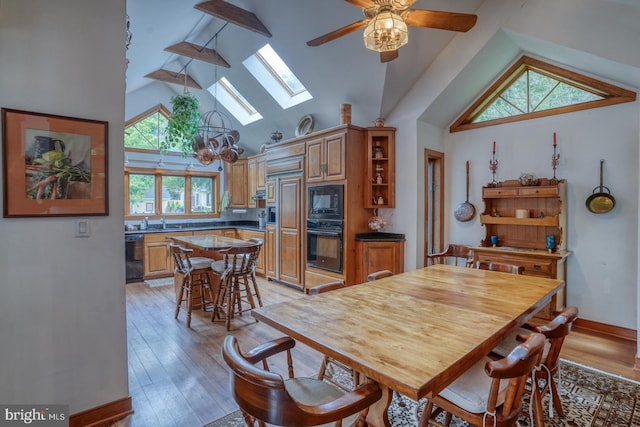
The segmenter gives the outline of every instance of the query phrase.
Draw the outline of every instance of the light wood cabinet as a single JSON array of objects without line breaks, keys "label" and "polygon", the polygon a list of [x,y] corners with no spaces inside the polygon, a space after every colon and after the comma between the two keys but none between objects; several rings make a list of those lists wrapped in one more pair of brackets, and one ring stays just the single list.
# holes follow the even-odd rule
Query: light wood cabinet
[{"label": "light wood cabinet", "polygon": [[166,237],[180,235],[190,235],[192,232],[172,232],[168,233],[149,233],[144,235],[144,279],[148,279],[171,276],[174,272],[174,263],[169,250],[169,241]]},{"label": "light wood cabinet", "polygon": [[366,152],[366,166],[367,170],[364,188],[364,205],[368,208],[395,208],[395,128],[388,128],[374,127],[367,129]]},{"label": "light wood cabinet", "polygon": [[310,140],[307,143],[306,167],[307,179],[307,183],[317,182],[321,182],[345,179],[345,152],[344,147],[346,134],[342,132],[337,134]]},{"label": "light wood cabinet", "polygon": [[266,274],[267,278],[276,278],[276,225],[267,225],[266,228],[265,242],[266,250]]},{"label": "light wood cabinet", "polygon": [[245,158],[226,165],[226,187],[230,195],[229,208],[248,208],[248,160]]},{"label": "light wood cabinet", "polygon": [[253,198],[259,190],[265,191],[266,181],[266,157],[263,153],[259,155],[248,157],[247,169],[248,179],[248,194],[247,207],[251,208],[264,207],[264,201],[257,201]]},{"label": "light wood cabinet", "polygon": [[274,179],[267,179],[266,184],[266,204],[269,205],[274,205],[276,202],[276,180]]},{"label": "light wood cabinet", "polygon": [[[497,262],[524,266],[524,274],[565,280],[565,287],[552,297],[552,302],[543,309],[537,316],[543,319],[553,319],[553,311],[564,309],[567,282],[566,271],[566,260],[571,253],[566,246],[566,227],[567,223],[566,204],[566,181],[561,179],[556,185],[550,179],[542,178],[537,186],[521,186],[516,179],[498,183],[495,187],[483,187],[484,212],[479,217],[486,230],[485,239],[481,241],[481,246],[473,249],[475,262]],[[556,246],[551,251],[547,249],[547,236],[554,236]],[[495,247],[491,244],[491,236],[497,236],[497,243]]]},{"label": "light wood cabinet", "polygon": [[279,225],[278,246],[279,252],[277,260],[277,278],[292,285],[301,287],[303,283],[302,270],[302,236],[303,230],[302,217],[303,184],[301,175],[286,177],[278,179],[278,219]]},{"label": "light wood cabinet", "polygon": [[384,270],[391,270],[395,275],[404,271],[404,235],[396,235],[388,240],[373,240],[368,239],[362,240],[356,239],[356,250],[360,255],[357,260],[357,274],[360,283],[366,282],[368,275],[374,272]]}]

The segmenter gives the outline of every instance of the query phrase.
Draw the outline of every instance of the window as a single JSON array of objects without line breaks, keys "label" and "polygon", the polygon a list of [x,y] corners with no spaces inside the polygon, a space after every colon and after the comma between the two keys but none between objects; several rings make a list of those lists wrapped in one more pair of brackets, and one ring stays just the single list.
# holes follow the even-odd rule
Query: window
[{"label": "window", "polygon": [[207,89],[243,126],[263,118],[262,116],[230,82],[224,77],[223,77]]},{"label": "window", "polygon": [[217,208],[219,197],[219,172],[213,172],[164,170],[137,168],[128,168],[125,172],[125,194],[128,200],[125,204],[126,208],[125,217],[163,216],[201,218],[220,216]]},{"label": "window", "polygon": [[[160,141],[164,136],[170,113],[168,109],[160,104],[146,111],[130,120],[125,123],[124,146],[126,151],[159,151],[160,147]],[[169,150],[181,153],[180,149],[172,148]]]},{"label": "window", "polygon": [[312,96],[300,81],[270,45],[266,44],[253,55],[246,59],[243,64],[281,106],[282,108],[286,109],[313,98]]},{"label": "window", "polygon": [[523,56],[478,99],[450,128],[452,132],[552,115],[627,102],[634,102],[637,96],[634,92],[531,58]]}]

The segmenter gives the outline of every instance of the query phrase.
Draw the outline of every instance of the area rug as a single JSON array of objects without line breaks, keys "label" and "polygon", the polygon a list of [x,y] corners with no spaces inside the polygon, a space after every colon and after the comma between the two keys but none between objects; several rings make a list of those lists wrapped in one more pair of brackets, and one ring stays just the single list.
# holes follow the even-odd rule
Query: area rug
[{"label": "area rug", "polygon": [[[543,406],[545,410],[545,426],[550,427],[625,427],[640,426],[640,383],[568,361],[561,360],[561,390],[564,412],[564,417],[559,417],[555,412],[553,418],[549,417],[548,405],[549,395],[545,396]],[[424,399],[419,402],[403,397],[404,407],[400,405],[398,398],[394,397],[388,413],[392,427],[417,427],[417,419],[422,413],[425,403]],[[206,425],[203,427],[241,427],[245,425],[240,411],[236,411]],[[520,427],[532,427],[528,413],[528,401],[525,397],[522,414],[519,420]],[[455,418],[450,426],[457,427],[468,426],[467,422]]]},{"label": "area rug", "polygon": [[173,285],[174,283],[174,278],[172,277],[165,277],[167,278],[151,279],[145,280],[145,283],[150,287],[158,287],[162,286]]}]

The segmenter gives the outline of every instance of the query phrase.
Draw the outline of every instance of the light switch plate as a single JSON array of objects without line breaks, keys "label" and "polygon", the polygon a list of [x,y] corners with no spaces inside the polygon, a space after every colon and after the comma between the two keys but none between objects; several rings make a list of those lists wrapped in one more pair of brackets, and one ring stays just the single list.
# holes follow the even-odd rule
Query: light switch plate
[{"label": "light switch plate", "polygon": [[88,219],[77,219],[75,222],[75,237],[89,237],[90,235],[90,228],[89,224],[90,224]]}]

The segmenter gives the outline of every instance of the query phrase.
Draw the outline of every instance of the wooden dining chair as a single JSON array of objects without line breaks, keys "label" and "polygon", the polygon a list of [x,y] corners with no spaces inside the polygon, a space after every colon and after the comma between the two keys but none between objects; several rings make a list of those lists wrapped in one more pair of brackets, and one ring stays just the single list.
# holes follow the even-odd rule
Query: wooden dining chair
[{"label": "wooden dining chair", "polygon": [[476,268],[486,270],[504,272],[515,274],[524,274],[524,266],[504,263],[488,262],[477,261]]},{"label": "wooden dining chair", "polygon": [[380,270],[382,271],[378,271],[368,274],[367,279],[368,282],[374,281],[380,279],[391,276],[395,273],[389,270]]},{"label": "wooden dining chair", "polygon": [[[223,359],[230,369],[230,381],[231,393],[242,412],[247,426],[258,426],[263,427],[267,424],[281,426],[311,426],[332,423],[340,427],[344,418],[357,416],[357,427],[363,427],[369,407],[381,398],[382,394],[380,387],[374,382],[361,383],[355,390],[347,392],[327,382],[315,378],[295,377],[291,350],[295,345],[295,341],[289,337],[275,339],[246,352],[241,351],[236,337],[229,335],[224,340],[222,350]],[[288,372],[286,379],[278,373],[270,371],[268,359],[282,353],[286,356]]]},{"label": "wooden dining chair", "polygon": [[[317,377],[318,379],[328,381],[346,391],[350,391],[356,388],[360,381],[359,373],[352,368],[328,355],[324,355]],[[308,295],[316,295],[327,292],[346,287],[345,283],[341,280],[337,280],[316,285],[305,289],[305,293]],[[352,386],[345,384],[344,381],[337,380],[335,376],[335,370],[332,366],[336,366],[343,371],[350,375],[352,382]]]},{"label": "wooden dining chair", "polygon": [[211,267],[213,272],[219,275],[219,285],[215,294],[211,322],[224,317],[226,329],[230,330],[231,319],[236,315],[242,315],[243,311],[256,308],[254,297],[258,288],[257,283],[253,282],[254,288],[252,289],[250,282],[255,280],[255,265],[263,243],[257,243],[244,246],[235,246],[220,251],[224,256],[223,260],[212,262]]},{"label": "wooden dining chair", "polygon": [[449,264],[457,266],[473,267],[473,251],[469,246],[457,244],[449,244],[446,250],[441,252],[430,254],[426,256],[425,264],[426,266],[438,264]]},{"label": "wooden dining chair", "polygon": [[[180,288],[176,299],[175,318],[177,319],[183,301],[186,301],[187,317],[187,327],[190,328],[193,302],[192,295],[194,288],[199,287],[202,310],[205,311],[207,305],[213,304],[214,292],[211,281],[210,274],[212,271],[211,265],[214,259],[203,257],[192,257],[193,250],[181,246],[174,243],[169,243],[170,252],[174,260],[175,265],[174,274],[178,273],[182,276]],[[207,301],[205,297],[205,290],[209,292],[210,300]],[[186,290],[186,298],[183,296]]]},{"label": "wooden dining chair", "polygon": [[[460,376],[436,396],[429,398],[419,421],[419,427],[435,426],[440,427],[449,426],[454,415],[475,426],[490,426],[501,427],[514,426],[521,411],[522,397],[527,379],[539,364],[545,340],[544,334],[532,333],[525,341],[514,348],[505,358],[494,361],[487,357],[478,362]],[[446,413],[442,423],[435,419],[442,413]],[[534,395],[531,400],[540,399],[540,395]]]},{"label": "wooden dining chair", "polygon": [[[496,355],[501,356],[507,354],[525,337],[533,332],[537,332],[545,335],[546,341],[542,357],[542,365],[543,369],[537,372],[536,377],[543,380],[544,386],[540,392],[543,396],[548,391],[550,395],[551,414],[555,408],[559,416],[563,417],[564,413],[561,401],[556,377],[559,375],[560,367],[560,354],[565,338],[569,335],[573,324],[577,317],[579,312],[577,307],[573,306],[567,306],[562,311],[558,312],[554,318],[546,324],[534,327],[527,325],[525,327],[516,329],[507,335],[493,351]],[[539,422],[545,418],[541,412],[535,415]],[[542,383],[538,380],[537,384]]]}]

